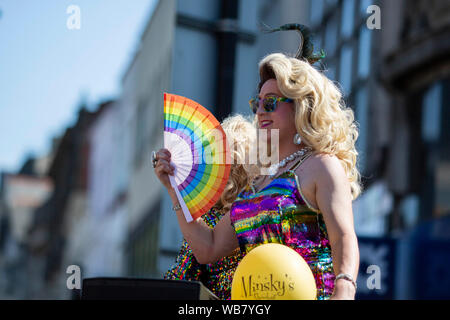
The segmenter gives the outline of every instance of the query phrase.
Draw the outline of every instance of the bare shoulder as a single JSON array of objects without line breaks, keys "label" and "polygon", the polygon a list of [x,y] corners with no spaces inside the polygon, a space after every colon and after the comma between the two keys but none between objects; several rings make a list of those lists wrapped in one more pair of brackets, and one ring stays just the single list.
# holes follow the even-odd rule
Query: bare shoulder
[{"label": "bare shoulder", "polygon": [[311,156],[306,160],[303,165],[296,170],[306,171],[313,176],[315,181],[321,181],[327,183],[334,181],[348,180],[344,168],[339,160],[336,156],[328,154],[320,153]]}]

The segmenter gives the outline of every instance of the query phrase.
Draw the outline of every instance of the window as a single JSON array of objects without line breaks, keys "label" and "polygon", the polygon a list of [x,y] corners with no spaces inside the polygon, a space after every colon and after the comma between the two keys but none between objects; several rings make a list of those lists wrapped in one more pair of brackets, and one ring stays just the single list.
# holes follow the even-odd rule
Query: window
[{"label": "window", "polygon": [[352,86],[352,67],[353,51],[351,45],[344,45],[341,50],[340,67],[339,81],[341,85],[345,95],[350,94]]},{"label": "window", "polygon": [[316,1],[311,1],[311,13],[310,11],[311,17],[311,23],[314,25],[319,24],[322,20],[323,13],[324,7],[324,0],[314,0]]},{"label": "window", "polygon": [[372,31],[367,28],[364,24],[360,29],[359,44],[359,51],[358,53],[359,57],[358,62],[359,60],[358,67],[358,77],[363,78],[367,78],[370,72],[371,56],[371,49]]},{"label": "window", "polygon": [[337,17],[335,14],[332,19],[329,20],[326,26],[325,37],[325,48],[327,55],[331,56],[335,54],[336,49],[338,40],[338,22]]},{"label": "window", "polygon": [[422,110],[423,117],[422,118],[422,134],[424,141],[431,143],[435,142],[439,139],[440,131],[440,116],[442,101],[441,99],[442,95],[442,87],[440,83],[434,85],[425,93],[423,101]]},{"label": "window", "polygon": [[138,166],[141,162],[143,155],[145,143],[146,130],[145,126],[146,122],[146,103],[141,102],[137,108],[136,117],[136,126],[135,149],[135,165]]},{"label": "window", "polygon": [[372,6],[372,0],[360,0],[360,12],[363,17],[365,17],[367,14],[367,9],[371,4]]},{"label": "window", "polygon": [[367,142],[367,134],[369,129],[368,116],[368,93],[367,88],[363,87],[356,92],[355,99],[355,118],[359,125],[359,134],[358,138],[356,142],[356,147],[359,154],[359,169],[362,173],[366,168]]},{"label": "window", "polygon": [[400,203],[399,208],[400,213],[401,213],[403,220],[404,223],[406,227],[414,227],[417,223],[419,216],[419,197],[415,194],[411,194],[403,199]]},{"label": "window", "polygon": [[129,251],[130,253],[128,263],[128,274],[131,276],[143,277],[156,276],[158,273],[159,235],[159,213],[159,202],[152,211],[148,212],[153,212],[148,218],[139,225],[135,231],[131,233],[131,238],[129,244]]},{"label": "window", "polygon": [[331,80],[335,81],[336,79],[336,66],[333,64],[329,64],[325,72],[325,75]]},{"label": "window", "polygon": [[439,155],[439,160],[435,175],[436,175],[436,193],[435,216],[450,215],[450,136],[450,79],[441,83],[439,91],[441,95],[440,100],[441,105],[440,116],[440,123],[441,131],[439,137],[438,149]]},{"label": "window", "polygon": [[323,45],[321,33],[315,33],[313,36],[312,42],[314,47],[314,51],[317,52],[323,49]]},{"label": "window", "polygon": [[337,4],[338,0],[326,0],[327,6],[330,7],[335,6]]},{"label": "window", "polygon": [[344,38],[347,38],[351,36],[353,32],[354,24],[355,0],[344,0],[342,9],[342,13],[341,20],[342,18],[341,27],[342,25],[341,33]]},{"label": "window", "polygon": [[422,101],[422,138],[424,143],[426,155],[426,160],[425,167],[428,169],[424,178],[425,183],[422,198],[423,203],[422,208],[432,211],[432,216],[437,217],[446,215],[450,215],[450,130],[447,129],[450,127],[450,79],[437,82],[432,85],[425,91]]}]

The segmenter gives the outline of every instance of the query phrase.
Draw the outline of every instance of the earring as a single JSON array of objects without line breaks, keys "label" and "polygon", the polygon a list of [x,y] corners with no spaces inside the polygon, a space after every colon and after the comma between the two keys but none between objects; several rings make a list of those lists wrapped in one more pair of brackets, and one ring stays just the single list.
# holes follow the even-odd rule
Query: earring
[{"label": "earring", "polygon": [[297,145],[300,145],[302,141],[301,136],[297,133],[296,133],[293,140],[293,143]]}]

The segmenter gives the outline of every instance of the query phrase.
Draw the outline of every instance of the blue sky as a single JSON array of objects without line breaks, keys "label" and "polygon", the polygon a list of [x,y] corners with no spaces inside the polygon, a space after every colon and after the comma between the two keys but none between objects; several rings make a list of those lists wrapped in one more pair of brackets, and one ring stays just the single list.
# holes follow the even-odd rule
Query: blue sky
[{"label": "blue sky", "polygon": [[[121,89],[120,80],[133,56],[140,37],[155,5],[158,0],[38,0],[0,0],[0,171],[14,172],[19,169],[28,154],[43,155],[49,151],[52,138],[61,134],[66,128],[74,123],[81,99],[85,96],[90,108],[95,108],[96,104],[105,99],[117,97]],[[72,14],[66,12],[69,5],[77,5],[80,10],[81,28],[72,30],[67,29],[67,21]]]}]

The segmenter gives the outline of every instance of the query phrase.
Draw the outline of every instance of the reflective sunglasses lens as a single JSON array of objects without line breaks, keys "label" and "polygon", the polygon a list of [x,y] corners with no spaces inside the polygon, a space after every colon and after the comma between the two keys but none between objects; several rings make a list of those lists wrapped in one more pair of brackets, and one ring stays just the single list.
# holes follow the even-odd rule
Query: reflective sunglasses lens
[{"label": "reflective sunglasses lens", "polygon": [[273,112],[276,108],[277,101],[275,97],[266,97],[263,102],[264,110],[267,112]]},{"label": "reflective sunglasses lens", "polygon": [[254,98],[252,98],[249,102],[250,107],[253,113],[255,114],[257,113],[258,105],[258,100]]}]

